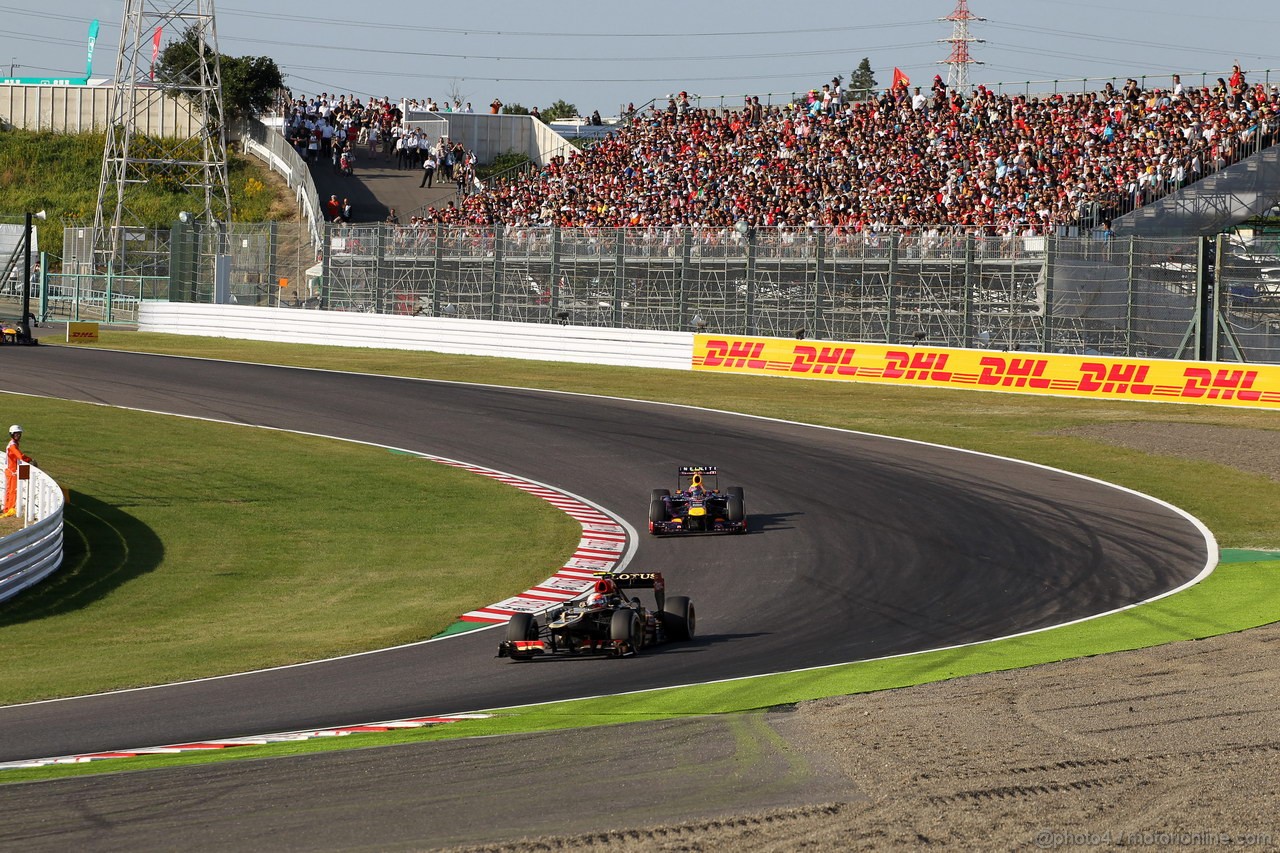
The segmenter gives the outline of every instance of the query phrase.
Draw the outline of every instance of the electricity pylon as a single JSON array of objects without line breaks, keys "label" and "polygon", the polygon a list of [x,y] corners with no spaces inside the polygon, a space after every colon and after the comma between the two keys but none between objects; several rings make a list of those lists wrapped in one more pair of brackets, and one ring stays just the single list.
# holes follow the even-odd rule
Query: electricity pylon
[{"label": "electricity pylon", "polygon": [[[193,215],[211,231],[224,231],[231,213],[227,165],[227,130],[223,102],[213,0],[126,0],[94,222],[95,260],[100,270],[113,261],[116,272],[142,272],[148,255],[158,254],[135,204],[135,189],[153,182],[189,195]],[[185,38],[192,48],[177,62],[159,63],[162,41]],[[193,122],[174,121],[175,109],[169,98],[191,111]]]},{"label": "electricity pylon", "polygon": [[973,43],[983,43],[984,40],[971,37],[969,33],[969,23],[987,20],[971,14],[966,0],[957,0],[957,5],[952,14],[938,20],[952,22],[953,30],[951,38],[939,40],[952,45],[951,53],[941,64],[948,65],[947,80],[948,89],[966,95],[969,85],[968,66],[984,64],[973,58],[969,51],[969,45]]}]

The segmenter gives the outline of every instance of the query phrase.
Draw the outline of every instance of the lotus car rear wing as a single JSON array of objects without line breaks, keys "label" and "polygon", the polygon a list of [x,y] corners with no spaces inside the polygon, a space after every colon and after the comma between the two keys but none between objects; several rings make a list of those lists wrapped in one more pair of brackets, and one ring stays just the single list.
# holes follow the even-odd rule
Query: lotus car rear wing
[{"label": "lotus car rear wing", "polygon": [[597,576],[611,579],[619,589],[654,589],[658,611],[662,610],[665,597],[665,582],[663,576],[660,572],[632,572],[622,573],[598,572]]}]

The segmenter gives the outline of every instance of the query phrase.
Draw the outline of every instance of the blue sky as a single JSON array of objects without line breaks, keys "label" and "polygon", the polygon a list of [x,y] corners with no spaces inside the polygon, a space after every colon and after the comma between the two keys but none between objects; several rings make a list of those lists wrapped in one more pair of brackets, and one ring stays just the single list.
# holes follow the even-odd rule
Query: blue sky
[{"label": "blue sky", "polygon": [[[333,0],[219,0],[216,5],[219,48],[226,55],[270,55],[282,68],[295,92],[339,91],[377,96],[445,98],[455,93],[481,110],[493,100],[544,107],[559,99],[609,116],[631,101],[638,105],[683,90],[737,106],[743,94],[760,94],[775,102],[849,72],[867,56],[881,86],[887,84],[896,65],[926,87],[950,51],[951,24],[936,20],[952,13],[956,0],[913,0],[897,3],[725,0],[652,0],[643,4],[549,0],[537,3],[496,0],[471,4],[337,2]],[[1235,61],[1247,69],[1274,69],[1269,82],[1280,82],[1280,5],[1273,0],[1243,0],[1221,5],[1172,0],[1062,3],[1048,0],[970,0],[970,13],[988,20],[971,24],[971,54],[985,64],[970,67],[970,82],[986,84],[1150,75],[1156,81],[1178,71],[1186,83],[1226,76]],[[88,22],[100,18],[102,27],[94,58],[94,76],[110,77],[114,72],[125,0],[60,0],[42,4],[10,5],[0,2],[6,25],[0,33],[0,74],[7,75],[12,64],[17,77],[84,75]],[[195,0],[146,0],[146,8],[196,8]],[[1032,91],[1052,91],[1053,83],[1035,82]]]}]

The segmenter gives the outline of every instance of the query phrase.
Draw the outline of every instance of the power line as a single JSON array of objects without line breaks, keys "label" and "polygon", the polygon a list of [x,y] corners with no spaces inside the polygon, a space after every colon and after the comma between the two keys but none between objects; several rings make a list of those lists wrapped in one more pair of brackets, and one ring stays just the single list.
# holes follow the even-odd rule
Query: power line
[{"label": "power line", "polygon": [[[356,28],[375,29],[402,32],[420,32],[457,35],[475,35],[513,37],[565,38],[577,39],[588,38],[658,39],[669,40],[680,38],[714,38],[752,36],[779,36],[824,33],[843,33],[928,25],[932,26],[934,21],[915,21],[833,27],[829,26],[788,30],[770,30],[696,33],[677,31],[665,31],[656,33],[618,32],[593,32],[488,30],[473,28],[444,27],[353,21],[328,21],[306,20],[306,25],[335,26],[345,30]],[[243,17],[286,21],[293,24],[300,23],[296,15],[275,14],[224,7],[220,11]]]}]

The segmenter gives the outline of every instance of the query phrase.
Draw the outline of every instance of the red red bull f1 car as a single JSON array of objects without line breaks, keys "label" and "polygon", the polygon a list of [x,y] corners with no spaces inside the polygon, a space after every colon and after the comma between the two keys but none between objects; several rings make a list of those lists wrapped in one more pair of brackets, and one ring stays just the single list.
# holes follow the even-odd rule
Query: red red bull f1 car
[{"label": "red red bull f1 car", "polygon": [[[546,655],[602,654],[617,657],[632,656],[647,647],[667,642],[693,639],[695,632],[695,610],[689,598],[682,596],[666,597],[664,580],[660,573],[601,573],[592,592],[585,597],[554,608],[543,614],[544,623],[531,613],[517,613],[508,623],[506,637],[499,645],[498,656],[522,662]],[[656,607],[650,610],[638,597],[627,597],[625,590],[653,588]]]},{"label": "red red bull f1 car", "polygon": [[722,492],[718,486],[718,468],[714,466],[683,466],[678,469],[676,490],[656,489],[652,491],[649,512],[649,533],[656,535],[691,533],[746,533],[748,528],[745,510],[745,496],[742,487],[727,487]]}]

